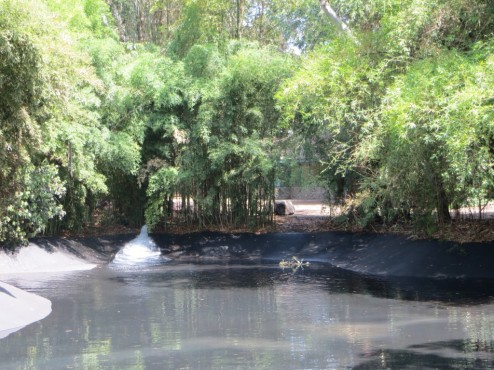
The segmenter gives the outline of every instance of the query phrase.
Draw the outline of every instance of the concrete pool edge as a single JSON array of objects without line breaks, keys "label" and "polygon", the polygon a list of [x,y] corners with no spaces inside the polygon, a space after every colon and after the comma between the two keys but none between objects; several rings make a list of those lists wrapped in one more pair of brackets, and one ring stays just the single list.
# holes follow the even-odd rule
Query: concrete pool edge
[{"label": "concrete pool edge", "polygon": [[51,301],[35,294],[27,292],[6,283],[0,282],[0,305],[2,312],[0,316],[0,339],[4,338],[14,332],[21,329],[26,326],[44,318],[51,313]]},{"label": "concrete pool edge", "polygon": [[[37,276],[37,274],[55,273],[65,273],[92,269],[97,266],[95,258],[81,258],[80,254],[63,247],[59,240],[53,240],[53,245],[47,247],[46,242],[37,244],[32,242],[27,246],[21,248],[15,252],[0,251],[0,280],[23,276]],[[4,282],[0,281],[0,340],[28,325],[43,319],[51,313],[51,301],[45,298],[18,288]],[[94,253],[86,253],[86,255],[93,257]]]}]

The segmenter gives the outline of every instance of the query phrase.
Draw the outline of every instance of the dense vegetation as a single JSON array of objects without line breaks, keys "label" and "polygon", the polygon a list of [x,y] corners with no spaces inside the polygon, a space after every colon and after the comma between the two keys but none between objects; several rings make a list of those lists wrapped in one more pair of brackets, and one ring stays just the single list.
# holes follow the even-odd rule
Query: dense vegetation
[{"label": "dense vegetation", "polygon": [[327,187],[331,202],[344,204],[346,211],[338,220],[365,227],[376,222],[390,224],[405,221],[423,228],[450,221],[450,210],[467,205],[483,206],[494,198],[494,3],[488,0],[320,0],[107,0],[0,0],[0,244],[16,245],[39,233],[75,232],[97,220],[102,225],[121,224],[137,226],[147,222],[152,229],[173,222],[205,227],[214,225],[258,227],[272,221],[275,184],[288,184],[299,161],[312,162],[321,171],[317,181]]}]

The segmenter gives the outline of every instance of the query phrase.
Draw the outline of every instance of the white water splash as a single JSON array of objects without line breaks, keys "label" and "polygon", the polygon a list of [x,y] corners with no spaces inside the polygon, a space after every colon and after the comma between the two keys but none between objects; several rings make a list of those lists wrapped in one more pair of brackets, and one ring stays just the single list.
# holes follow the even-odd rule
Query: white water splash
[{"label": "white water splash", "polygon": [[0,252],[0,277],[2,274],[35,273],[61,272],[87,270],[94,268],[96,264],[91,264],[69,253],[62,250],[57,250],[50,252],[32,243],[27,246],[21,248],[14,254],[4,252]]},{"label": "white water splash", "polygon": [[116,255],[112,263],[115,264],[131,265],[145,263],[162,261],[161,252],[152,239],[148,236],[147,225],[144,225],[141,229],[140,234],[134,239],[125,245]]}]

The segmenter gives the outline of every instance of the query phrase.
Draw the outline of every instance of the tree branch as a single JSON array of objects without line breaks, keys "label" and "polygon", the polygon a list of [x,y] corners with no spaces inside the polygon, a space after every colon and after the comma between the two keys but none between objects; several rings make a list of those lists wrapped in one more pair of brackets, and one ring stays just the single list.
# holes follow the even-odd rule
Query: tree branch
[{"label": "tree branch", "polygon": [[334,10],[329,3],[328,0],[320,0],[320,4],[321,8],[330,18],[333,23],[342,31],[346,33],[351,36],[352,36],[352,31],[344,21],[338,17],[337,13]]}]

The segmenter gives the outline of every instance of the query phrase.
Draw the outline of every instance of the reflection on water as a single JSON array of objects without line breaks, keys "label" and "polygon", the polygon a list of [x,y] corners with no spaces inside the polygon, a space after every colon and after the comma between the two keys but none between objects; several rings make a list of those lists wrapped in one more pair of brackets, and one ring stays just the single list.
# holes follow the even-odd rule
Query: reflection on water
[{"label": "reflection on water", "polygon": [[7,282],[44,295],[52,301],[53,311],[49,317],[0,341],[0,368],[11,369],[163,369],[188,368],[192,369],[245,368],[381,369],[426,368],[455,369],[487,369],[493,367],[494,305],[491,301],[492,285],[488,282],[443,281],[389,281],[356,276],[324,265],[316,265],[295,272],[279,269],[276,265],[216,264],[176,264],[170,262],[127,271],[104,268],[57,278],[48,278],[40,284],[25,277]]}]

